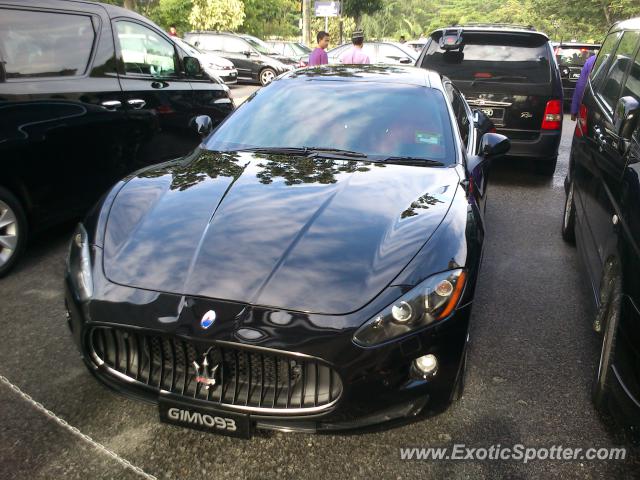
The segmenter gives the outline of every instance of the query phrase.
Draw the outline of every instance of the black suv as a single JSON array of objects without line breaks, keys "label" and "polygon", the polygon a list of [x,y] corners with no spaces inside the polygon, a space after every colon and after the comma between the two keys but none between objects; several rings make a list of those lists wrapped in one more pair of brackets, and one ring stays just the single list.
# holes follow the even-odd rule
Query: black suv
[{"label": "black suv", "polygon": [[498,132],[509,137],[511,141],[510,156],[534,158],[537,171],[550,176],[555,170],[562,127],[562,87],[559,70],[548,37],[544,34],[527,27],[481,24],[445,28],[433,31],[416,64],[423,68],[436,70],[450,78],[464,94],[469,104],[483,110],[495,124]]},{"label": "black suv", "polygon": [[576,84],[586,60],[590,57],[597,54],[601,45],[587,43],[569,42],[559,44],[553,47],[560,70],[562,82],[565,107],[569,107],[571,103]]},{"label": "black suv", "polygon": [[211,81],[202,71],[197,60],[178,50],[161,29],[143,17],[125,9],[87,1],[51,0],[32,0],[20,2],[0,0],[0,184],[0,275],[7,272],[24,248],[28,233],[73,217],[80,216],[118,179],[143,166],[183,155],[198,145],[200,137],[188,126],[194,116],[207,115],[217,124],[232,111],[234,106],[225,86]]},{"label": "black suv", "polygon": [[268,84],[277,76],[287,71],[292,70],[299,65],[299,61],[279,54],[263,41],[250,35],[203,31],[201,32],[189,32],[184,35],[185,41],[206,52],[214,53],[232,62],[238,71],[238,80],[253,82],[258,82],[263,86]]},{"label": "black suv", "polygon": [[640,429],[640,208],[640,65],[640,17],[615,24],[607,35],[591,72],[580,108],[573,139],[568,173],[565,183],[567,193],[562,228],[564,240],[577,243],[592,290],[596,312],[592,320],[593,328],[601,335],[602,347],[593,389],[593,400],[597,407],[623,419],[628,424]]}]

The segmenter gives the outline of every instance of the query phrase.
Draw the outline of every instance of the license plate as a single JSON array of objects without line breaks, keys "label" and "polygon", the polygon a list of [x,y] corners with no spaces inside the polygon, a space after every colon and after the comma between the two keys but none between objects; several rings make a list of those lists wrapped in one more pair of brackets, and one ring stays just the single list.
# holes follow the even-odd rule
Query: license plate
[{"label": "license plate", "polygon": [[485,107],[480,109],[493,121],[502,121],[504,117],[504,108],[499,108]]},{"label": "license plate", "polygon": [[225,412],[227,411],[213,409],[206,407],[195,406],[181,401],[170,395],[161,395],[159,401],[159,415],[162,422],[222,435],[248,439],[251,437],[252,431],[249,415]]}]

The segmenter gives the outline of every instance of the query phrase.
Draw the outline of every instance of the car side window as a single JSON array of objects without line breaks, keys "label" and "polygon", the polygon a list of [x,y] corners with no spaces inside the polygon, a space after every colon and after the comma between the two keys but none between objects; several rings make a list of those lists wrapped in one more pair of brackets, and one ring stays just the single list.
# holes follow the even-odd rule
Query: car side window
[{"label": "car side window", "polygon": [[633,58],[633,54],[640,38],[640,32],[634,31],[626,31],[623,35],[612,59],[606,76],[600,85],[597,89],[597,93],[599,97],[606,105],[612,113],[620,94],[623,80]]},{"label": "car side window", "polygon": [[116,25],[122,58],[125,68],[125,74],[138,74],[158,76],[174,76],[177,70],[175,50],[173,44],[152,30],[139,24],[127,21],[118,21]]},{"label": "car side window", "polygon": [[379,56],[383,58],[389,58],[398,61],[403,58],[406,58],[407,56],[403,51],[392,45],[384,44],[379,44]]},{"label": "car side window", "polygon": [[3,53],[5,79],[19,78],[75,76],[83,75],[87,70],[96,35],[92,17],[87,15],[18,10],[0,8],[0,49]]},{"label": "car side window", "polygon": [[230,53],[243,53],[252,50],[249,45],[242,40],[234,37],[226,37],[224,40],[224,51]]},{"label": "car side window", "polygon": [[223,51],[223,37],[215,35],[201,35],[199,39],[199,44],[195,45],[203,50],[212,51]]},{"label": "car side window", "polygon": [[639,50],[632,65],[631,65],[628,76],[625,82],[621,96],[622,97],[627,96],[631,96],[640,102],[640,50]]},{"label": "car side window", "polygon": [[451,101],[455,116],[455,119],[459,129],[462,140],[465,146],[468,146],[468,144],[470,133],[470,123],[464,100],[459,92],[448,83],[446,86],[447,93]]},{"label": "car side window", "polygon": [[603,43],[593,67],[590,76],[591,81],[594,86],[598,84],[603,77],[605,69],[609,62],[608,61],[620,37],[620,32],[615,32],[608,35]]}]

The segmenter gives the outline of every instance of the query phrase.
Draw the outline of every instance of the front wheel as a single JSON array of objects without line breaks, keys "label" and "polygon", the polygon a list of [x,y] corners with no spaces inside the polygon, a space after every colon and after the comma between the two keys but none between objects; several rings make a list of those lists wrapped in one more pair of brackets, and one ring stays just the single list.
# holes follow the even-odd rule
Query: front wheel
[{"label": "front wheel", "polygon": [[27,225],[25,213],[18,199],[9,191],[4,188],[0,187],[0,278],[8,273],[15,263],[24,249],[26,243],[27,231]]},{"label": "front wheel", "polygon": [[270,68],[266,68],[260,72],[260,82],[262,86],[265,86],[272,82],[273,80],[276,76],[276,74],[274,70]]}]

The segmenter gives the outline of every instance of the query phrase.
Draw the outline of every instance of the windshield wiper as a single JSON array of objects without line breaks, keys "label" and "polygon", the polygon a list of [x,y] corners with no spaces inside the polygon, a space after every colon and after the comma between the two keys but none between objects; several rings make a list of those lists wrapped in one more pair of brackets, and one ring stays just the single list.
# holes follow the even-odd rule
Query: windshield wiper
[{"label": "windshield wiper", "polygon": [[352,158],[367,158],[366,154],[360,152],[335,148],[315,147],[251,147],[238,150],[239,151],[244,151],[261,153],[272,154],[307,156],[319,157],[329,153],[332,156],[336,156]]},{"label": "windshield wiper", "polygon": [[391,156],[379,161],[385,163],[403,165],[418,166],[441,167],[446,165],[441,162],[434,160],[419,157],[403,156]]},{"label": "windshield wiper", "polygon": [[527,80],[527,77],[523,76],[494,76],[496,77],[482,78],[477,78],[472,81],[471,86],[474,86],[476,82],[494,81],[515,80]]}]

